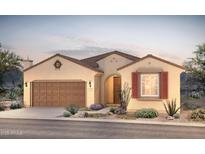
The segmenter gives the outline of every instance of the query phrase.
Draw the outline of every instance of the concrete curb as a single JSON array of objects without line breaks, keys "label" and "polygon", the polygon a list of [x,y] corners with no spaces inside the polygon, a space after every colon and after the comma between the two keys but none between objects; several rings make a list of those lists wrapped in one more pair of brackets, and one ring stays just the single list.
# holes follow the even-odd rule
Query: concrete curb
[{"label": "concrete curb", "polygon": [[7,119],[24,120],[42,120],[65,121],[73,121],[92,122],[98,122],[115,123],[120,123],[135,124],[139,124],[156,125],[162,125],[173,126],[177,126],[194,127],[205,127],[205,124],[199,123],[190,123],[168,122],[163,122],[153,121],[149,121],[141,120],[143,121],[135,120],[124,120],[116,119],[118,120],[108,119],[102,119],[86,118],[66,118],[62,117],[50,118],[26,118],[22,117],[14,118],[8,118],[0,117],[0,119]]}]

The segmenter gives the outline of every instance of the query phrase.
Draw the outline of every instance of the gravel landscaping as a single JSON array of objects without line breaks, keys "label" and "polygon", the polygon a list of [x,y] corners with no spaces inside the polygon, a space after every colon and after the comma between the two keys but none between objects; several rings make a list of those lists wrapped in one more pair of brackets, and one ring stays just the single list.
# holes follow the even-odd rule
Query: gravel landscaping
[{"label": "gravel landscaping", "polygon": [[167,118],[167,114],[165,113],[159,113],[158,117],[152,118],[136,118],[136,113],[134,112],[128,112],[125,114],[120,114],[122,115],[116,114],[112,114],[114,113],[110,112],[111,107],[106,107],[102,109],[97,111],[90,110],[84,111],[79,111],[75,114],[69,117],[72,118],[77,118],[94,119],[100,119],[117,120],[133,120],[143,122],[141,121],[154,122],[166,122],[170,123],[174,122],[181,123],[201,123],[205,124],[205,122],[203,121],[195,121],[191,119],[190,119],[192,111],[190,110],[184,110],[186,111],[181,110],[180,117],[181,118],[176,118],[172,120],[168,120]]}]

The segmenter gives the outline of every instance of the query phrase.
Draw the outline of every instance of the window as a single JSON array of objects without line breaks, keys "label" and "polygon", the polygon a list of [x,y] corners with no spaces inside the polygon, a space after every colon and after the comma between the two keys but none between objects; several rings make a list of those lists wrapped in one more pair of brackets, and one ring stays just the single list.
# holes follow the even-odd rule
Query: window
[{"label": "window", "polygon": [[140,84],[141,97],[159,97],[159,74],[157,73],[151,73],[147,74],[142,74],[140,75],[140,79],[141,81],[140,80],[141,86]]}]

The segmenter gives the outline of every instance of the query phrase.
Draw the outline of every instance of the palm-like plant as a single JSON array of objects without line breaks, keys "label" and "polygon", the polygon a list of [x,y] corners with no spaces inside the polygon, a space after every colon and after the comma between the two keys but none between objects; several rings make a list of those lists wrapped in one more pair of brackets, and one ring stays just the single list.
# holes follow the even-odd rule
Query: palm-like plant
[{"label": "palm-like plant", "polygon": [[19,56],[12,52],[8,50],[2,48],[0,44],[0,86],[1,88],[3,74],[8,71],[13,70],[18,70],[22,67],[21,64],[22,59]]},{"label": "palm-like plant", "polygon": [[179,111],[180,107],[177,107],[176,104],[176,99],[170,101],[169,100],[165,103],[167,104],[164,104],[165,109],[168,115],[171,116],[175,115],[175,114]]},{"label": "palm-like plant", "polygon": [[22,67],[21,65],[21,61],[22,59],[14,53],[9,51],[10,50],[0,50],[0,72],[3,73],[10,70],[14,70],[18,69]]}]

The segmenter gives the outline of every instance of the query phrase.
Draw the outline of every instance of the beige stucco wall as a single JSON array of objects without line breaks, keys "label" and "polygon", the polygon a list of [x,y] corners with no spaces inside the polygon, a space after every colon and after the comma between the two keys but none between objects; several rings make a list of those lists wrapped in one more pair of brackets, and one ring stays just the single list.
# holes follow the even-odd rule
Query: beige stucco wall
[{"label": "beige stucco wall", "polygon": [[94,94],[95,100],[94,98],[94,103],[100,103],[101,101],[101,96],[100,98],[101,94],[101,90],[100,92],[101,88],[100,90],[101,82],[101,75],[97,75],[95,76],[95,80],[94,85],[95,83],[94,90]]},{"label": "beige stucco wall", "polygon": [[120,74],[117,71],[118,68],[123,66],[132,62],[132,61],[126,58],[116,54],[113,54],[109,56],[98,61],[96,62],[99,64],[99,68],[104,71],[104,73],[101,78],[101,103],[106,103],[105,100],[105,88],[104,90],[105,84],[105,80],[110,76],[116,74]]},{"label": "beige stucco wall", "polygon": [[113,104],[113,81],[114,77],[112,76],[108,78],[105,82],[105,102],[109,104]]},{"label": "beige stucco wall", "polygon": [[[90,106],[90,104],[94,103],[97,98],[96,99],[94,95],[95,87],[95,78],[96,72],[77,64],[58,56],[55,57],[29,70],[24,72],[24,83],[27,82],[28,87],[25,87],[25,83],[24,85],[24,103],[26,106],[30,106],[31,102],[31,97],[30,93],[31,85],[30,83],[35,80],[82,80],[86,82],[86,106]],[[61,70],[55,69],[54,64],[56,60],[60,60],[62,64],[62,65],[60,69]],[[87,85],[89,81],[91,81],[93,85],[91,88]]]},{"label": "beige stucco wall", "polygon": [[[174,99],[176,98],[177,102],[177,106],[180,106],[180,74],[183,70],[174,66],[168,64],[152,58],[150,57],[141,61],[121,70],[119,70],[120,75],[121,73],[122,83],[122,87],[125,82],[126,82],[131,86],[131,73],[136,71],[153,72],[167,71],[168,73],[168,98],[169,100]],[[166,100],[145,101],[143,99],[143,101],[139,99],[132,99],[131,97],[131,99],[128,106],[128,110],[134,110],[142,108],[154,108],[160,112],[165,112],[163,104]]]}]

